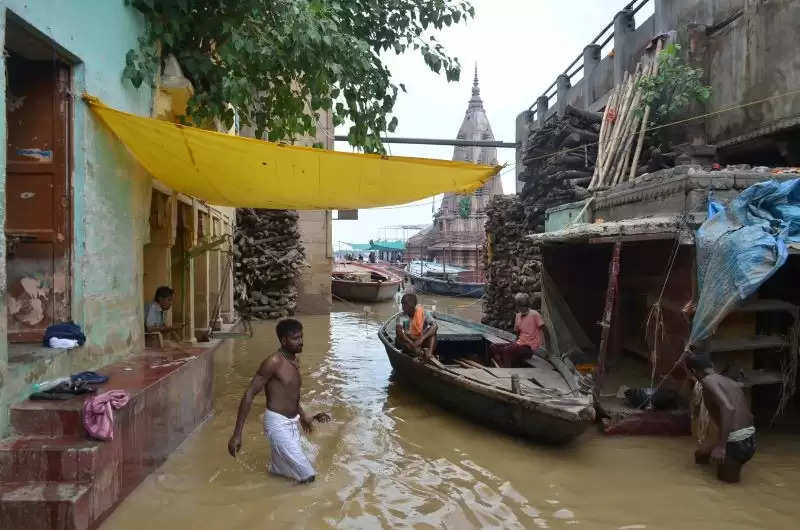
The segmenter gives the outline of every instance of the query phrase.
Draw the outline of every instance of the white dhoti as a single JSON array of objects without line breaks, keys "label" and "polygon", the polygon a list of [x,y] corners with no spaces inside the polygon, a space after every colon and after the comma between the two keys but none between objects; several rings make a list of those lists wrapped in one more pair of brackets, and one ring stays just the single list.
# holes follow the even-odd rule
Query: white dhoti
[{"label": "white dhoti", "polygon": [[298,481],[305,481],[315,476],[315,472],[309,460],[302,449],[301,442],[299,415],[289,418],[273,411],[267,410],[264,416],[264,433],[269,441],[271,448],[271,461],[269,471]]}]

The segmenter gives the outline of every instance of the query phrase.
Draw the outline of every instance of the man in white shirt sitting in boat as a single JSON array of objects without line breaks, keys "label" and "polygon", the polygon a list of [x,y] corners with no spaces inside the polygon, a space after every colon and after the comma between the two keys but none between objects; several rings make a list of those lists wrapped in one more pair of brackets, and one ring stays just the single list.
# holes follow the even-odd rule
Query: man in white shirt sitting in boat
[{"label": "man in white shirt sitting in boat", "polygon": [[432,359],[436,348],[436,334],[438,330],[438,326],[430,317],[421,305],[417,303],[416,294],[408,293],[401,298],[402,313],[398,316],[396,330],[396,344],[402,351],[414,355],[421,361],[426,362]]},{"label": "man in white shirt sitting in boat", "polygon": [[540,313],[532,309],[529,296],[524,293],[517,293],[514,298],[518,311],[515,316],[514,331],[517,335],[517,340],[507,344],[498,344],[490,346],[490,353],[499,366],[508,368],[526,366],[525,361],[529,359],[535,354],[545,356],[545,338],[547,331],[544,321]]}]

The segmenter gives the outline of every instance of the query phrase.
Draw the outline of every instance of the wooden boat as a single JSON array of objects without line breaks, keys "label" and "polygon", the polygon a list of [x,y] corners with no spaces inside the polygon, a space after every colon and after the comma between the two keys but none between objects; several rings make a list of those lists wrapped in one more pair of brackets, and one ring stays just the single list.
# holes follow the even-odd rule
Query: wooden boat
[{"label": "wooden boat", "polygon": [[418,267],[419,262],[411,262],[405,270],[409,282],[420,292],[447,296],[480,298],[484,295],[485,283],[464,281],[459,278],[474,271],[453,267],[443,267],[442,265],[424,262]]},{"label": "wooden boat", "polygon": [[351,264],[338,266],[332,274],[331,285],[332,293],[335,297],[349,301],[373,303],[392,299],[400,288],[401,280],[375,270]]},{"label": "wooden boat", "polygon": [[[506,343],[516,339],[511,333],[448,315],[435,312],[431,314],[439,326],[438,335],[437,360],[425,364],[395,347],[395,330],[397,314],[384,323],[378,334],[396,375],[413,386],[431,400],[483,424],[540,442],[556,444],[566,443],[580,435],[596,418],[591,388],[582,388],[580,376],[570,362],[559,359],[546,359],[534,356],[527,368],[499,368],[487,366],[489,345]],[[519,393],[515,393],[512,383],[512,374],[519,377]]]}]

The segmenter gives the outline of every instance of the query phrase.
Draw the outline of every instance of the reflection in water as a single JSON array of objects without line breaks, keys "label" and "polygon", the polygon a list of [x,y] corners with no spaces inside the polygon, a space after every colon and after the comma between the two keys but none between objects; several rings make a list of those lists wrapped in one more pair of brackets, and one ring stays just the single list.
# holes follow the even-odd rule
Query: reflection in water
[{"label": "reflection in water", "polygon": [[[239,399],[261,360],[277,348],[273,322],[259,324],[254,339],[234,341],[221,347],[216,355],[215,414],[118,508],[104,524],[106,529],[177,528],[202,529],[440,527],[564,528],[568,527],[626,529],[719,528],[794,528],[798,514],[796,489],[800,483],[800,457],[791,438],[768,434],[760,438],[759,453],[745,469],[741,485],[720,485],[710,471],[694,467],[690,438],[607,437],[588,431],[573,444],[563,448],[542,447],[488,429],[454,416],[416,395],[412,389],[391,379],[391,368],[376,334],[383,320],[397,309],[390,303],[374,306],[366,313],[363,306],[339,302],[330,315],[301,317],[305,327],[305,350],[302,356],[303,402],[307,411],[329,410],[335,421],[319,426],[306,445],[318,471],[317,482],[304,487],[266,473],[269,451],[260,426],[264,398],[255,402],[243,434],[243,451],[236,460],[227,455],[226,445],[234,423]],[[424,303],[477,320],[481,304],[468,299],[424,298]]]}]

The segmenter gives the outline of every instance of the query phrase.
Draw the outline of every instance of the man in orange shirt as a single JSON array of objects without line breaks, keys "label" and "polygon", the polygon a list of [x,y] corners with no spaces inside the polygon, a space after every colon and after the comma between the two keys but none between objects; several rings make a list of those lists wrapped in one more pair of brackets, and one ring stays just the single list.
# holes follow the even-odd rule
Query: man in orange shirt
[{"label": "man in orange shirt", "polygon": [[415,356],[418,360],[427,362],[432,359],[436,349],[438,325],[430,317],[421,305],[417,304],[417,296],[412,293],[407,293],[401,298],[402,312],[397,321],[396,330],[396,343],[402,350]]},{"label": "man in orange shirt", "polygon": [[517,340],[512,343],[490,346],[490,353],[500,366],[509,368],[520,366],[526,366],[525,361],[535,354],[544,356],[546,343],[545,338],[547,331],[543,318],[538,312],[530,308],[530,300],[528,295],[524,293],[517,293],[514,298],[518,311],[515,316],[514,330],[517,335]]}]

